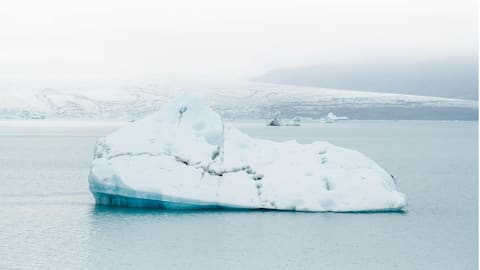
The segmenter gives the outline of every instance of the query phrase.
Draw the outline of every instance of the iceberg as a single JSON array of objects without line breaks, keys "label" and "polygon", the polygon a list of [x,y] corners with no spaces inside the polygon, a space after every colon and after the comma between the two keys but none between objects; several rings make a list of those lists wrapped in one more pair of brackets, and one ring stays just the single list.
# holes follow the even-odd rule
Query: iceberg
[{"label": "iceberg", "polygon": [[281,123],[280,112],[276,111],[278,112],[276,112],[272,115],[272,119],[268,124],[267,122],[267,126],[279,126],[283,125]]},{"label": "iceberg", "polygon": [[287,122],[286,125],[287,126],[300,126],[301,124],[300,125],[301,121],[301,118],[297,116]]},{"label": "iceberg", "polygon": [[141,120],[133,122],[97,141],[89,177],[89,186],[97,204],[133,207],[151,207],[169,209],[239,208],[244,209],[261,209],[326,212],[387,211],[403,211],[406,206],[406,196],[396,190],[396,180],[376,163],[359,152],[335,146],[327,142],[316,142],[309,144],[300,144],[295,141],[277,142],[253,138],[243,133],[232,125],[223,121],[222,117],[211,109],[201,97],[187,96],[177,98],[166,104],[158,111]]},{"label": "iceberg", "polygon": [[336,115],[333,112],[329,112],[325,118],[323,118],[324,122],[329,123],[333,123],[339,120],[346,120],[350,119],[348,117],[340,116],[340,117]]}]

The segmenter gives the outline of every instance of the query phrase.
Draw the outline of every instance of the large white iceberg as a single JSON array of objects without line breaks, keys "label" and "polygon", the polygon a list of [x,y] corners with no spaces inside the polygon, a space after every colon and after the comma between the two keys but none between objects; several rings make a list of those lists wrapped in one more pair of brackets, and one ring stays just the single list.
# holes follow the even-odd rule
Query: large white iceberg
[{"label": "large white iceberg", "polygon": [[394,178],[373,161],[359,152],[338,147],[326,142],[315,142],[311,144],[300,144],[295,141],[277,142],[252,138],[225,122],[198,97],[178,98],[163,106],[161,110],[140,121],[134,122],[97,141],[89,178],[90,189],[98,204],[179,209],[215,208],[220,207],[232,208],[346,212],[351,211],[392,211],[403,210],[406,205],[405,195],[397,191]]}]

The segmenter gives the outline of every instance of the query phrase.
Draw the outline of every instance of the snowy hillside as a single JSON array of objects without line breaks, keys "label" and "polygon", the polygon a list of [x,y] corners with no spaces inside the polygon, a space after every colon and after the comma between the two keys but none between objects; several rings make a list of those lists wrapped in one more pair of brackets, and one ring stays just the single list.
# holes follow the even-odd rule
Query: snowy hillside
[{"label": "snowy hillside", "polygon": [[341,90],[256,83],[242,83],[242,84],[191,86],[179,86],[144,84],[129,84],[107,85],[98,84],[54,85],[50,87],[43,85],[20,86],[15,84],[1,85],[0,108],[0,119],[111,119],[132,120],[140,118],[160,108],[167,100],[181,92],[193,92],[205,94],[211,106],[227,118],[260,119],[269,118],[273,112],[280,111],[284,117],[300,116],[304,117],[321,118],[329,112],[337,113],[355,119],[477,119],[478,101],[420,96]]}]

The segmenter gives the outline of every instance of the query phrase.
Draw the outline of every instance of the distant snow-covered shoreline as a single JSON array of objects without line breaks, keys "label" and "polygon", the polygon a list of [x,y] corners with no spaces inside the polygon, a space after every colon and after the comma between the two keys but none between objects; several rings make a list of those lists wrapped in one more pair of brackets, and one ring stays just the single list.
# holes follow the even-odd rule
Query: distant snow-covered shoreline
[{"label": "distant snow-covered shoreline", "polygon": [[172,87],[146,84],[130,85],[107,88],[93,85],[82,85],[77,88],[73,86],[60,86],[46,89],[40,85],[23,88],[19,86],[3,89],[0,105],[0,119],[49,119],[121,120],[126,121],[139,119],[160,109],[168,99],[180,92],[191,92],[200,93],[206,97],[210,105],[226,119],[268,119],[274,111],[279,111],[285,117],[291,118],[296,116],[317,119],[324,117],[329,112],[355,119],[401,119],[452,120],[477,120],[478,101],[433,97],[320,88],[255,83],[245,83],[218,86]]}]

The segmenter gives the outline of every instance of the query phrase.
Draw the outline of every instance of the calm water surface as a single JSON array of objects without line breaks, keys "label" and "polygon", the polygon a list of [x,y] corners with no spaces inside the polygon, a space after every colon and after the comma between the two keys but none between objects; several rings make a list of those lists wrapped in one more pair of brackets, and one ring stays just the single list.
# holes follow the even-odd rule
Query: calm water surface
[{"label": "calm water surface", "polygon": [[87,177],[95,139],[112,131],[112,126],[42,127],[13,126],[0,122],[0,269],[308,269],[477,269],[477,229],[478,143],[477,122],[399,121],[346,121],[333,124],[306,124],[301,127],[267,127],[262,123],[236,123],[239,127],[250,135],[277,140],[295,139],[304,143],[316,140],[327,140],[338,145],[359,150],[372,158],[398,179],[398,190],[408,194],[409,206],[406,214],[390,213],[362,214],[306,213],[262,211],[213,211],[177,212],[101,207],[96,207],[88,189]]}]

